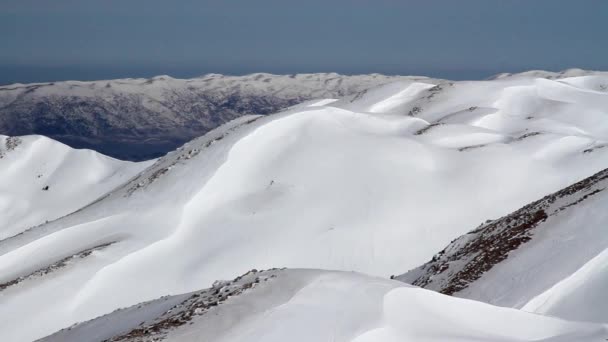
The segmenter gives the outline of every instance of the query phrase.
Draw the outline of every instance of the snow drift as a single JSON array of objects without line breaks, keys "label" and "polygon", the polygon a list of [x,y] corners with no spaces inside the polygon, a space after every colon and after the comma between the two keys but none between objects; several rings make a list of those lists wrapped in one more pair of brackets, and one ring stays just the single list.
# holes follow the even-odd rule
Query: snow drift
[{"label": "snow drift", "polygon": [[4,180],[0,184],[0,240],[18,234],[27,229],[53,220],[77,210],[128,180],[151,164],[150,162],[134,163],[121,161],[107,157],[90,150],[74,150],[67,146],[42,136],[9,137],[0,135],[0,179]]},{"label": "snow drift", "polygon": [[608,336],[608,329],[604,326],[585,323],[574,323],[472,301],[450,297],[394,281],[352,273],[311,270],[274,270],[261,272],[250,272],[232,281],[216,283],[213,288],[159,299],[114,312],[91,321],[70,327],[39,341],[41,342],[120,341],[214,341],[218,342],[285,341],[387,342],[392,341],[519,341],[601,341]]},{"label": "snow drift", "polygon": [[575,320],[606,322],[608,301],[602,284],[608,275],[605,262],[608,251],[608,237],[605,233],[608,216],[605,209],[608,205],[608,195],[605,191],[608,186],[608,168],[592,176],[547,196],[497,220],[489,222],[455,240],[429,262],[397,278],[403,281],[444,293],[504,306],[508,306]]}]

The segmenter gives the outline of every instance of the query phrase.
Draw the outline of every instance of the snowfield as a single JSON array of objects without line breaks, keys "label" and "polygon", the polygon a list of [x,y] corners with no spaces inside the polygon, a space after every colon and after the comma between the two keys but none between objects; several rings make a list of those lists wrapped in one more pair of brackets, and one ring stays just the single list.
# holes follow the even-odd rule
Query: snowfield
[{"label": "snowfield", "polygon": [[0,183],[0,240],[18,234],[27,229],[53,220],[77,210],[133,177],[151,164],[151,162],[134,163],[121,161],[107,157],[90,150],[74,150],[65,145],[41,136],[8,137],[0,135],[0,179],[5,180]]},{"label": "snowfield", "polygon": [[454,298],[394,281],[353,273],[312,270],[274,270],[247,274],[233,282],[220,283],[209,289],[187,294],[162,298],[121,310],[85,323],[70,327],[39,341],[41,342],[120,341],[193,341],[240,342],[263,341],[271,342],[346,341],[358,342],[397,341],[498,341],[502,342],[511,341],[603,341],[608,335],[608,327],[597,324],[574,323],[463,299]]},{"label": "snowfield", "polygon": [[271,114],[296,104],[310,100],[342,97],[397,80],[413,81],[427,78],[403,76],[387,76],[378,74],[360,75],[342,75],[334,73],[279,75],[257,73],[243,76],[209,74],[190,79],[177,79],[166,75],[149,78],[104,80],[87,82],[75,81],[23,84],[0,86],[0,134],[13,135],[42,134],[77,148],[89,148],[117,158],[132,160],[143,160],[164,155],[186,142],[240,116],[252,114]]},{"label": "snowfield", "polygon": [[567,319],[608,323],[608,299],[604,290],[605,280],[608,275],[605,262],[608,251],[608,236],[604,232],[608,219],[608,214],[605,209],[608,204],[608,168],[599,173],[546,197],[500,219],[489,223],[455,240],[428,263],[396,278],[403,281],[448,294],[482,301],[496,305],[514,307]]},{"label": "snowfield", "polygon": [[[284,313],[285,332],[263,317],[251,326],[216,332],[227,341],[246,339],[270,341],[285,335],[300,319],[312,322],[299,328],[319,332],[319,338],[335,328],[343,340],[395,340],[407,338],[467,340],[590,340],[604,333],[600,325],[581,325],[446,296],[410,287],[392,291],[401,284],[376,278],[399,274],[423,264],[453,240],[487,220],[500,218],[527,204],[608,168],[608,127],[605,110],[608,106],[608,74],[573,70],[561,74],[502,75],[492,80],[455,82],[423,79],[399,81],[339,99],[321,99],[300,104],[270,116],[242,116],[147,164],[129,164],[134,173],[94,196],[86,192],[76,199],[82,207],[72,213],[0,241],[0,340],[28,341],[47,336],[63,328],[127,307],[168,295],[187,293],[211,286],[216,279],[231,279],[252,269],[280,267],[352,271],[368,275],[335,276],[336,290],[331,292],[332,281]],[[580,287],[580,276],[561,282],[585,264],[583,271],[598,274],[588,286],[601,289],[601,260],[586,264],[594,256],[586,255],[565,272],[552,274],[549,282],[538,282],[536,296],[553,286],[561,294]],[[564,297],[558,301],[539,299],[525,309],[545,313],[569,312],[578,297]],[[584,239],[595,239],[598,254],[603,249],[601,230],[594,225]],[[578,308],[586,313],[563,317],[570,319],[595,317],[603,311]],[[25,212],[16,212],[13,221],[40,223]],[[481,327],[470,327],[470,322],[486,316],[497,318]],[[502,303],[499,298],[482,298],[492,303],[521,308],[526,302]],[[12,164],[28,159],[28,154],[13,150]],[[341,326],[341,303],[352,310]],[[505,325],[511,319],[521,322],[521,331]],[[351,290],[371,283],[369,290],[357,295]],[[197,340],[199,329],[181,340]],[[24,330],[22,321],[37,322]],[[87,168],[72,170],[86,176]],[[590,223],[603,222],[599,214]],[[446,324],[427,325],[435,319]],[[306,312],[307,305],[318,308]]]}]

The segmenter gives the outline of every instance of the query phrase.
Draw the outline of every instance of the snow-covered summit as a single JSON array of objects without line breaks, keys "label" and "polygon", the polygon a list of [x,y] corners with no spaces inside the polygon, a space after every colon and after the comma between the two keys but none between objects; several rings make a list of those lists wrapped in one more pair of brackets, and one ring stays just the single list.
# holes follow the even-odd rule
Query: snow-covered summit
[{"label": "snow-covered summit", "polygon": [[602,75],[604,76],[608,73],[604,72],[593,71],[576,68],[571,68],[558,72],[554,72],[542,70],[532,70],[519,73],[501,73],[490,78],[493,79],[497,79],[510,77],[513,78],[528,78],[532,77],[537,78],[558,79],[565,78],[585,76],[596,75]]},{"label": "snow-covered summit", "polygon": [[150,162],[134,163],[122,161],[107,157],[90,150],[75,150],[63,144],[42,136],[33,136],[10,137],[0,135],[0,208],[0,240],[10,237],[32,227],[64,216],[80,208],[128,180],[151,164]]}]

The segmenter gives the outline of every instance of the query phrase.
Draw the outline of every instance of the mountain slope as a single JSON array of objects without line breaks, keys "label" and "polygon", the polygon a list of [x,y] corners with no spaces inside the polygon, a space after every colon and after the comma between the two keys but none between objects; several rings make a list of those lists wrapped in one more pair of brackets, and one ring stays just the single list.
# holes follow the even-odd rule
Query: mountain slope
[{"label": "mountain slope", "polygon": [[608,273],[605,262],[608,251],[608,236],[605,232],[608,216],[605,209],[608,204],[608,168],[590,177],[530,204],[500,219],[487,223],[454,241],[434,257],[432,261],[397,278],[406,282],[444,293],[483,301],[502,306],[523,307],[528,310],[576,320],[606,322],[608,302],[604,288]]},{"label": "mountain slope", "polygon": [[[608,167],[606,112],[608,93],[596,88],[608,79],[600,73],[581,77],[551,80],[517,76],[482,82],[399,82],[386,85],[337,101],[317,101],[296,106],[276,115],[241,117],[184,145],[92,204],[72,214],[0,242],[0,285],[4,303],[0,307],[0,338],[11,340],[29,340],[47,335],[74,322],[88,320],[119,308],[167,295],[195,291],[219,278],[230,279],[252,268],[284,267],[352,270],[385,277],[420,265],[453,239],[488,218],[501,217],[530,202]],[[24,331],[18,324],[27,318],[45,323]]]},{"label": "mountain slope", "polygon": [[384,76],[380,74],[348,76],[332,73],[324,74],[274,75],[261,73],[244,76],[228,76],[213,74],[191,79],[175,79],[168,76],[160,76],[149,79],[123,79],[87,82],[74,81],[30,84],[17,84],[0,87],[0,134],[13,135],[41,134],[78,148],[90,148],[105,154],[123,159],[140,160],[159,156],[174,149],[185,142],[237,117],[248,114],[269,114],[304,101],[319,98],[337,98],[396,80],[413,80],[421,78]]},{"label": "mountain slope", "polygon": [[115,187],[125,182],[151,164],[150,162],[137,163],[125,162],[110,158],[89,150],[75,150],[53,140],[40,136],[9,137],[0,135],[0,179],[4,180],[0,184],[0,240],[19,233],[31,227],[53,220],[77,210],[96,199]]},{"label": "mountain slope", "polygon": [[166,297],[114,312],[91,321],[73,326],[41,340],[45,342],[114,341],[214,341],[218,342],[281,341],[349,341],[357,342],[416,341],[602,341],[608,336],[608,329],[600,325],[573,323],[461,299],[453,298],[388,280],[350,273],[309,270],[273,270],[260,272],[252,271],[232,281],[218,282],[212,288],[182,295]]}]

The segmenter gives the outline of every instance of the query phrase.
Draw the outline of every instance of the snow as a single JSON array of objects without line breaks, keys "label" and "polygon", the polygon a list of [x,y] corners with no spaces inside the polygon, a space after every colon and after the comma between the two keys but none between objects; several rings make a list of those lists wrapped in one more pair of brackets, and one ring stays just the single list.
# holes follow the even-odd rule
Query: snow
[{"label": "snow", "polygon": [[574,273],[531,300],[523,306],[522,310],[582,321],[602,322],[606,323],[608,315],[608,296],[605,290],[605,286],[608,279],[608,249],[605,249],[597,256],[592,259]]},{"label": "snow", "polygon": [[323,106],[327,105],[336,101],[338,101],[338,99],[324,99],[322,100],[312,100],[314,101],[310,104],[308,105],[311,107]]},{"label": "snow", "polygon": [[[608,168],[590,178],[523,208],[523,211],[533,212],[539,210],[538,203],[547,203],[541,205],[547,217],[531,230],[530,240],[510,251],[507,258],[499,261],[471,282],[465,281],[468,285],[454,294],[456,296],[558,317],[571,320],[607,323],[606,317],[608,304],[608,298],[605,293],[605,284],[608,274],[606,263],[608,247],[608,237],[604,232],[608,217],[605,209],[608,204],[607,182]],[[445,269],[439,265],[415,269],[397,278],[407,282],[422,285],[426,288],[440,291],[446,288],[448,278],[455,276],[466,267],[471,258],[478,258],[489,250],[473,250],[464,254],[458,252],[467,249],[467,243],[478,235],[479,230],[460,237],[452,243],[430,263],[441,259],[450,261]],[[504,229],[518,229],[514,222],[517,212],[488,225],[500,226],[505,221]],[[430,280],[424,284],[415,281],[426,274]],[[494,248],[500,245],[495,237]],[[501,232],[494,231],[494,236],[499,236]],[[454,260],[453,255],[461,255]]]},{"label": "snow", "polygon": [[178,79],[167,76],[148,78],[104,80],[87,82],[71,81],[0,86],[0,134],[19,135],[43,132],[50,137],[74,147],[87,147],[115,157],[138,161],[167,153],[182,144],[242,115],[257,114],[270,114],[308,100],[320,101],[320,105],[328,104],[329,98],[338,98],[397,80],[411,81],[428,79],[424,77],[390,76],[376,74],[360,75],[341,75],[334,73],[279,75],[259,73],[250,75],[236,76],[213,74],[189,79]]},{"label": "snow", "polygon": [[412,100],[422,91],[433,87],[433,84],[423,83],[412,83],[412,84],[385,99],[376,103],[369,108],[369,111],[373,113],[388,113],[397,108],[402,104],[407,101]]},{"label": "snow", "polygon": [[[290,269],[270,272],[275,278],[261,283],[251,289],[230,298],[202,315],[196,316],[187,324],[169,328],[164,339],[177,342],[197,341],[238,342],[261,341],[269,342],[290,341],[351,341],[355,342],[424,341],[600,341],[608,336],[608,329],[600,324],[574,323],[463,299],[450,297],[385,279],[376,278],[355,273]],[[40,341],[96,341],[121,335],[130,330],[146,324],[153,321],[152,317],[167,309],[169,305],[184,300],[185,295],[161,299],[114,313],[60,332]],[[181,304],[170,310],[178,312],[183,309]],[[146,340],[154,339],[151,334]]]},{"label": "snow", "polygon": [[[24,136],[18,138],[19,144],[13,149],[7,149],[7,143],[11,138],[0,135],[0,178],[8,181],[0,183],[0,240],[17,234],[31,227],[53,220],[77,210],[128,180],[139,172],[151,165],[151,162],[134,163],[121,161],[104,156],[89,150],[75,150],[53,140],[40,136]],[[48,190],[42,189],[48,186]]]},{"label": "snow", "polygon": [[[604,232],[608,217],[605,211],[608,195],[603,191],[551,218],[537,229],[532,240],[510,255],[508,259],[498,265],[457,296],[484,301],[503,306],[510,306],[534,312],[543,313],[567,319],[608,323],[605,309],[608,305],[608,299],[605,295],[605,280],[608,275],[605,260],[608,247],[608,237]],[[605,181],[599,188],[606,187]]]},{"label": "snow", "polygon": [[[0,291],[0,340],[29,340],[45,336],[79,321],[88,320],[124,307],[170,294],[186,293],[211,285],[215,279],[230,279],[252,268],[290,267],[355,271],[382,277],[401,273],[428,260],[448,242],[488,219],[496,218],[607,167],[608,149],[585,150],[608,142],[608,130],[598,126],[608,94],[587,90],[579,79],[576,86],[567,85],[568,79],[540,80],[530,77],[503,77],[492,81],[460,82],[409,80],[387,85],[337,101],[312,101],[271,116],[238,118],[158,160],[131,180],[113,183],[104,197],[79,211],[0,243],[0,284],[10,282],[84,250],[112,241],[112,245],[41,277],[31,277]],[[540,317],[517,334],[499,326],[467,330],[461,338],[480,338],[495,330],[491,338],[539,339],[567,332],[548,318],[546,336],[538,328],[546,318]],[[399,330],[397,310],[389,302],[375,320],[362,313],[368,333],[343,338],[403,337],[408,334]],[[508,309],[484,309],[457,299],[446,299],[444,303],[474,310],[476,320],[497,310],[497,320],[535,316]],[[311,303],[322,299],[339,306],[365,295],[348,296],[349,284],[339,285],[337,293],[302,292]],[[301,312],[306,317],[320,317],[309,324],[322,327],[336,312],[324,316],[316,310]],[[409,288],[413,296],[396,293],[387,297],[408,306],[420,292]],[[276,318],[294,323],[302,304]],[[379,287],[370,287],[370,301],[378,304]],[[104,193],[77,197],[82,206]],[[64,173],[73,180],[82,168],[72,167]],[[349,332],[361,322],[353,318],[342,329]],[[19,322],[35,319],[36,325],[24,330]],[[454,308],[445,321],[461,322]],[[545,290],[563,278],[539,285]],[[573,266],[580,267],[590,259],[582,257]],[[436,308],[428,308],[430,318],[439,315]],[[421,293],[431,303],[436,294]],[[446,325],[446,337],[457,333]],[[201,83],[220,76],[200,78]],[[267,327],[273,321],[259,321]]]}]

